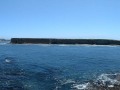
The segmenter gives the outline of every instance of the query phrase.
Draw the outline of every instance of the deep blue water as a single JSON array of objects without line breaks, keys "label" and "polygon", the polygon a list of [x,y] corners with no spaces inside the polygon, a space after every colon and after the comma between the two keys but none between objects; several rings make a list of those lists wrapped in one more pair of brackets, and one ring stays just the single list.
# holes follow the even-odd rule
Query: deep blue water
[{"label": "deep blue water", "polygon": [[66,46],[62,45],[18,45],[6,44],[2,45],[1,43],[0,48],[0,90],[76,90],[81,89],[77,87],[77,85],[81,85],[88,82],[93,81],[95,81],[100,75],[105,74],[110,74],[119,73],[120,71],[120,47],[118,46],[83,46],[75,45],[77,46],[71,45]]}]

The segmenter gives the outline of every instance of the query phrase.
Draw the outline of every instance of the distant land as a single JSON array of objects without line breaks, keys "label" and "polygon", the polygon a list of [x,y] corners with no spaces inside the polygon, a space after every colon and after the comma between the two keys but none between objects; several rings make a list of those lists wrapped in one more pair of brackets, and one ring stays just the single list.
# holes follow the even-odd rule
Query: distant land
[{"label": "distant land", "polygon": [[4,39],[0,39],[0,43],[10,43],[10,40]]},{"label": "distant land", "polygon": [[82,44],[97,45],[120,45],[120,40],[116,40],[104,39],[62,39],[48,38],[11,38],[11,43],[14,44]]},{"label": "distant land", "polygon": [[7,41],[4,39],[0,39],[0,41]]}]

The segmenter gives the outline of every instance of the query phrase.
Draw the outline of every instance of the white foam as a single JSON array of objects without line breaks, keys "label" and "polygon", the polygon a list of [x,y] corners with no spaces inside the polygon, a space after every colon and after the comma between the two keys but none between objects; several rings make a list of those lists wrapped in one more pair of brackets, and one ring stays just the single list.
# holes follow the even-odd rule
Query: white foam
[{"label": "white foam", "polygon": [[8,59],[5,59],[6,64],[7,63],[10,63],[12,61]]},{"label": "white foam", "polygon": [[91,83],[90,82],[82,84],[73,84],[73,88],[77,89],[78,90],[87,90],[85,89],[89,90],[90,89],[91,90],[91,88],[95,88],[93,86],[99,87],[104,86],[108,86],[106,87],[113,88],[115,84],[116,85],[120,85],[120,73],[116,73],[114,74],[102,74],[99,76],[98,77],[96,80]]},{"label": "white foam", "polygon": [[74,84],[76,82],[74,80],[70,79],[66,80],[61,81],[62,86],[63,85],[68,84],[72,83],[70,84]]},{"label": "white foam", "polygon": [[69,79],[67,80],[65,80],[67,81],[63,84],[74,83],[76,82],[70,79]]},{"label": "white foam", "polygon": [[77,84],[72,87],[75,88],[79,90],[83,90],[87,89],[90,83],[87,83],[83,84]]},{"label": "white foam", "polygon": [[[103,85],[107,85],[105,84],[111,85],[118,84],[119,86],[120,82],[120,81],[119,81],[116,79],[117,75],[120,75],[118,74],[102,74],[98,77],[97,81],[98,81]],[[114,76],[114,78],[111,78],[111,76]],[[108,82],[110,83],[107,83]]]},{"label": "white foam", "polygon": [[112,88],[113,87],[115,86],[113,85],[108,85],[108,87]]},{"label": "white foam", "polygon": [[[67,44],[58,44],[58,46],[70,46],[69,44],[67,45]],[[73,46],[71,45],[71,46]]]}]

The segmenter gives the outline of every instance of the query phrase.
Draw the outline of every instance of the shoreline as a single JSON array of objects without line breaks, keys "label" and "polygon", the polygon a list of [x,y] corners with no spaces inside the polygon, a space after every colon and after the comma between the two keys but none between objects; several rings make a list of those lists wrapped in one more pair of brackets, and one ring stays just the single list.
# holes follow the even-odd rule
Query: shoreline
[{"label": "shoreline", "polygon": [[119,47],[120,45],[98,45],[84,44],[40,44],[42,43],[38,44],[28,43],[20,44],[8,43],[6,44],[15,45],[32,45],[45,46],[64,46],[62,47],[67,46],[79,46],[92,47]]}]

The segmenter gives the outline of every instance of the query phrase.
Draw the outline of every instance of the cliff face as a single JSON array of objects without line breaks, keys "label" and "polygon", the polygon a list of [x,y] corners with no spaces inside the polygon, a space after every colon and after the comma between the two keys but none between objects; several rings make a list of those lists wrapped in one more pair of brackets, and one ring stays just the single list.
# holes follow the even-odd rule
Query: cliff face
[{"label": "cliff face", "polygon": [[49,39],[41,38],[12,38],[11,41],[11,43],[16,44],[24,44],[28,43],[35,44],[83,44],[98,45],[120,45],[120,41],[116,40],[112,40],[102,39],[51,39],[47,38]]}]

